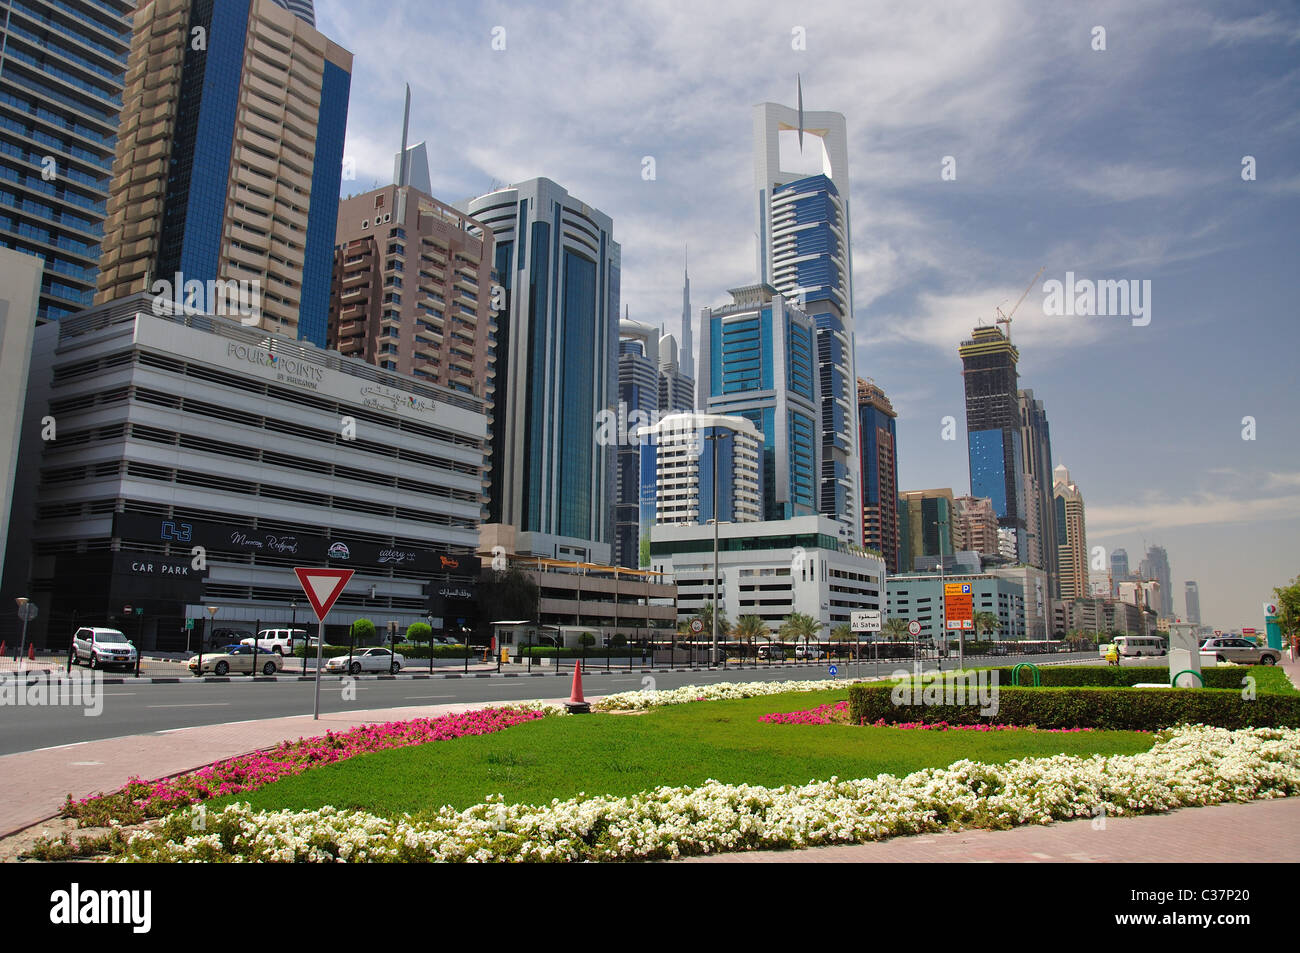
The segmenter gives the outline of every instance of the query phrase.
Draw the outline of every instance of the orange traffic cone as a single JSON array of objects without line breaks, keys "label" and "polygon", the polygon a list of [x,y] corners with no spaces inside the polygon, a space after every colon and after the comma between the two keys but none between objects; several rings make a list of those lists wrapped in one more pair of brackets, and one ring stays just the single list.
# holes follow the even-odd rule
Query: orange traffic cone
[{"label": "orange traffic cone", "polygon": [[36,657],[34,643],[29,644],[28,651],[28,659],[34,661]]},{"label": "orange traffic cone", "polygon": [[590,713],[590,704],[585,701],[583,694],[581,667],[581,659],[576,659],[570,699],[566,704],[566,709],[571,713]]}]

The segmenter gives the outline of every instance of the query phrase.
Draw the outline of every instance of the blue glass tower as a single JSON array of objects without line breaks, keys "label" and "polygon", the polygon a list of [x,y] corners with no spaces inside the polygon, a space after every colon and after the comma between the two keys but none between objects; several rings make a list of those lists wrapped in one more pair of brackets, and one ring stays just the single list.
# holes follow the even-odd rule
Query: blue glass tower
[{"label": "blue glass tower", "polygon": [[763,519],[776,520],[818,513],[819,411],[819,374],[816,329],[812,319],[785,301],[769,284],[732,289],[733,303],[707,312],[701,336],[700,371],[704,378],[697,387],[697,408],[702,412],[744,417],[763,435],[762,459]]},{"label": "blue glass tower", "polygon": [[498,316],[496,363],[498,388],[493,420],[489,521],[516,527],[520,552],[607,561],[612,557],[616,445],[592,440],[597,412],[617,407],[617,357],[621,256],[609,216],[580,202],[551,180],[539,177],[456,205],[493,230],[497,271],[504,294],[504,313]]},{"label": "blue glass tower", "polygon": [[37,321],[54,320],[90,307],[98,275],[98,264],[131,31],[132,3],[127,0],[61,0],[56,4],[27,0],[0,0],[0,245],[45,259]]},{"label": "blue glass tower", "polygon": [[847,161],[846,118],[840,113],[804,111],[801,92],[799,109],[764,102],[755,107],[754,134],[760,281],[771,285],[813,319],[816,330],[815,359],[819,369],[817,425],[819,461],[816,479],[818,512],[848,525],[851,539],[859,540],[862,529],[861,464],[857,418]]}]

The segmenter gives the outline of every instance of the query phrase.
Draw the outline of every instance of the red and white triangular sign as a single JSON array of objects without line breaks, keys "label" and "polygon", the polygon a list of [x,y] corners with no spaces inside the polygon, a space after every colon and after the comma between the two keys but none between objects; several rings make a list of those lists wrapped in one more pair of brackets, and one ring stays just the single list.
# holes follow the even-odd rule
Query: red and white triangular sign
[{"label": "red and white triangular sign", "polygon": [[356,570],[348,569],[295,567],[295,572],[302,588],[319,622],[322,622]]}]

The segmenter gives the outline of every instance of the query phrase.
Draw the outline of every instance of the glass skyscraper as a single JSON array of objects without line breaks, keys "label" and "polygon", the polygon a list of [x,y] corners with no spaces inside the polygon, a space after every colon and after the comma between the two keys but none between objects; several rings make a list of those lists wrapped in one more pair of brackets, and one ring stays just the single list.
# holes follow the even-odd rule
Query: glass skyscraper
[{"label": "glass skyscraper", "polygon": [[899,572],[899,549],[900,545],[895,411],[883,390],[870,381],[859,379],[857,385],[861,459],[861,480],[863,500],[863,537],[865,547],[881,552],[889,573]]},{"label": "glass skyscraper", "polygon": [[1024,478],[1025,466],[1017,371],[1018,351],[997,327],[979,327],[960,347],[965,388],[971,496],[991,498],[1000,527],[1014,535],[1016,561],[1025,562],[1028,558]]},{"label": "glass skyscraper", "polygon": [[785,519],[818,513],[819,405],[819,370],[816,358],[816,328],[812,319],[781,297],[772,286],[762,284],[729,290],[734,300],[730,305],[705,311],[700,346],[700,372],[703,378],[696,386],[698,411],[747,418],[763,436],[762,458],[763,520]]},{"label": "glass skyscraper", "polygon": [[37,321],[55,320],[89,307],[93,299],[130,41],[133,3],[126,0],[61,0],[57,4],[35,0],[0,0],[0,245],[40,257],[45,260]]},{"label": "glass skyscraper", "polygon": [[849,525],[852,540],[859,541],[862,530],[862,497],[854,348],[846,120],[841,113],[795,109],[773,103],[761,103],[754,108],[755,177],[760,281],[772,286],[812,319],[816,328],[818,471],[816,476],[818,512]]},{"label": "glass skyscraper", "polygon": [[616,446],[592,440],[597,412],[616,407],[621,254],[609,216],[580,202],[552,180],[539,177],[456,205],[492,230],[495,241],[495,268],[504,293],[504,313],[498,315],[496,345],[497,389],[492,425],[492,462],[488,522],[515,527],[519,552],[608,562],[613,541]]}]

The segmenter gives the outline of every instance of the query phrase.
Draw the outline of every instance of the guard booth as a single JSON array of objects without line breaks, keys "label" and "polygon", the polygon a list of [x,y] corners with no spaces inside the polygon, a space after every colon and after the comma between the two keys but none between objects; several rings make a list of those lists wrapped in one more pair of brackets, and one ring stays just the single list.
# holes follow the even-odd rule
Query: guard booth
[{"label": "guard booth", "polygon": [[1199,626],[1191,623],[1181,622],[1171,622],[1169,630],[1169,656],[1170,686],[1195,687],[1204,687],[1198,636]]}]

